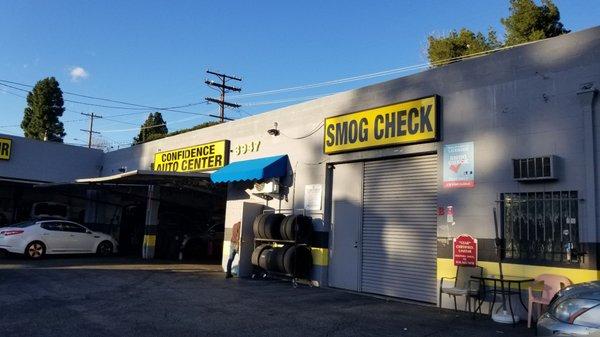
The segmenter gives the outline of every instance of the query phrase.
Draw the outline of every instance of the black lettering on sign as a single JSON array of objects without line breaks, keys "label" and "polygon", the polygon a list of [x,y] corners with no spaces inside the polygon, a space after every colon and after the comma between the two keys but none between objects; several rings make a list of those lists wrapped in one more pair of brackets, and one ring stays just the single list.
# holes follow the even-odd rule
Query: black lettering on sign
[{"label": "black lettering on sign", "polygon": [[343,145],[347,143],[348,141],[347,136],[349,135],[347,134],[348,128],[348,122],[345,122],[341,123],[337,123],[336,126],[336,140],[335,144],[338,145]]},{"label": "black lettering on sign", "polygon": [[366,118],[362,118],[359,123],[359,141],[362,142],[368,141],[368,121]]},{"label": "black lettering on sign", "polygon": [[406,110],[402,110],[398,112],[397,121],[397,135],[400,136],[405,136],[407,132],[405,128],[405,127],[407,123],[406,116],[407,116],[407,112]]},{"label": "black lettering on sign", "polygon": [[349,132],[348,137],[349,142],[352,144],[356,142],[358,138],[358,124],[356,120],[352,120],[349,122],[349,126],[348,131]]},{"label": "black lettering on sign", "polygon": [[409,110],[408,121],[408,130],[409,134],[413,135],[417,133],[419,129],[419,123],[415,121],[417,120],[419,114],[419,110],[417,108],[413,108]]},{"label": "black lettering on sign", "polygon": [[335,141],[334,134],[335,126],[332,124],[331,124],[327,126],[326,135],[326,145],[329,146],[333,146],[333,145]]},{"label": "black lettering on sign", "polygon": [[395,136],[396,126],[396,116],[395,112],[391,112],[393,113],[387,113],[385,116],[385,138],[390,138]]},{"label": "black lettering on sign", "polygon": [[377,115],[376,117],[375,115],[374,136],[375,139],[379,139],[383,138],[384,134],[384,130],[381,130],[379,126],[380,123],[381,125],[384,121],[384,117],[381,115]]},{"label": "black lettering on sign", "polygon": [[432,127],[430,118],[429,116],[431,112],[432,105],[428,105],[425,111],[425,107],[421,107],[420,124],[420,132],[423,133],[427,129],[426,131],[429,132],[433,131],[433,127]]},{"label": "black lettering on sign", "polygon": [[4,143],[0,144],[0,156],[6,156],[6,158],[9,154],[9,144],[7,143]]}]

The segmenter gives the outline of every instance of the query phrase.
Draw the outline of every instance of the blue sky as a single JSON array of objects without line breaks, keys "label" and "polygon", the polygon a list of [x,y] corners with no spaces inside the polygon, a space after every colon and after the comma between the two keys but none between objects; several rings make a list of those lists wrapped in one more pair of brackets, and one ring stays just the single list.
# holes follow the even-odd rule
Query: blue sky
[{"label": "blue sky", "polygon": [[[180,106],[203,101],[204,97],[217,94],[203,84],[206,68],[243,77],[243,94],[321,82],[425,63],[426,37],[432,33],[442,33],[461,27],[484,31],[491,26],[503,35],[499,19],[508,15],[508,0],[468,1],[240,1],[4,1],[0,2],[0,79],[29,84],[47,76],[55,76],[65,91],[118,100],[155,107]],[[107,117],[95,123],[95,129],[101,131],[103,140],[116,147],[128,142],[138,132],[133,130],[141,124],[151,110],[125,110],[66,103],[67,111],[62,118],[67,132],[65,142],[79,144],[87,138],[81,130],[87,128],[87,123],[78,112],[95,112]],[[269,104],[269,102],[306,98],[350,89],[408,74],[397,74],[330,86],[266,95],[244,96],[229,100],[248,105],[237,111],[228,111],[228,116],[238,119],[292,103]],[[599,0],[554,0],[561,12],[562,21],[568,29],[576,31],[598,25]],[[21,135],[20,123],[25,105],[25,92],[0,86],[0,132]],[[212,119],[206,116],[164,111],[170,131]],[[216,105],[199,104],[177,110],[207,114],[217,111]],[[103,105],[119,106],[123,105],[64,95],[68,99]]]}]

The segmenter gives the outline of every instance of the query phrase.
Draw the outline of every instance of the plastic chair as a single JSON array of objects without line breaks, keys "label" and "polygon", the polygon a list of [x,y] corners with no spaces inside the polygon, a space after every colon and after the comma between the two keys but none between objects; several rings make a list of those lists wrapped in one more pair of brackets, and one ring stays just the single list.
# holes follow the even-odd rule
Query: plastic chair
[{"label": "plastic chair", "polygon": [[[535,278],[535,281],[528,288],[528,328],[530,328],[533,314],[533,304],[535,303],[540,304],[540,312],[543,305],[548,305],[555,294],[563,288],[567,286],[571,285],[571,281],[567,278],[563,276],[550,274],[542,274]],[[539,296],[535,296],[534,292],[540,292]]]},{"label": "plastic chair", "polygon": [[[439,305],[441,308],[442,302],[442,294],[445,293],[454,298],[454,306],[455,310],[458,310],[456,296],[465,296],[465,308],[466,310],[468,305],[468,311],[471,312],[471,298],[479,295],[480,291],[480,280],[476,280],[470,277],[473,276],[483,276],[483,268],[478,266],[474,267],[462,266],[458,266],[457,269],[456,276],[450,278],[446,277],[442,277],[440,281],[439,298]],[[453,287],[443,287],[444,280],[451,280],[451,278],[455,280]]]}]

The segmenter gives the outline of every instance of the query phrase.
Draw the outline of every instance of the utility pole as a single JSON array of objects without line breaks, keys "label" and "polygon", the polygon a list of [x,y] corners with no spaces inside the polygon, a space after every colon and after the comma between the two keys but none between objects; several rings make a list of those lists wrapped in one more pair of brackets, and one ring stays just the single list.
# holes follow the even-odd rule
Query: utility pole
[{"label": "utility pole", "polygon": [[233,120],[230,118],[225,117],[225,107],[235,108],[239,108],[241,105],[225,101],[225,97],[226,93],[231,92],[240,92],[242,88],[227,85],[226,82],[230,80],[241,81],[243,80],[237,77],[231,76],[224,74],[213,72],[207,69],[206,73],[218,77],[220,81],[218,82],[213,81],[209,80],[205,80],[205,83],[210,87],[217,88],[220,92],[220,99],[213,98],[207,97],[205,98],[207,102],[216,103],[220,105],[220,116],[213,115],[209,115],[212,117],[219,118],[222,123],[225,120]]},{"label": "utility pole", "polygon": [[88,148],[91,148],[92,142],[92,134],[100,134],[100,132],[94,131],[93,130],[93,126],[94,118],[102,118],[102,116],[100,115],[95,114],[92,112],[91,114],[87,113],[81,113],[82,115],[91,117],[90,118],[90,123],[89,130],[81,129],[79,130],[90,133],[89,134],[88,141]]}]

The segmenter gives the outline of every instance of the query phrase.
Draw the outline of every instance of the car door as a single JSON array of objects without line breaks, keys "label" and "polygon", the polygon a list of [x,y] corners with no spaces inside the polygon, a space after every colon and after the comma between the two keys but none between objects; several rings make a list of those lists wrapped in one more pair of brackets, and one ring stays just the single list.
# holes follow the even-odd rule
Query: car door
[{"label": "car door", "polygon": [[93,247],[93,242],[94,238],[92,234],[88,234],[86,228],[77,224],[69,222],[62,222],[62,227],[63,231],[66,235],[67,241],[67,248],[69,252],[77,253],[78,252],[88,252],[92,251]]},{"label": "car door", "polygon": [[40,235],[42,240],[46,246],[46,251],[49,253],[59,253],[67,251],[68,242],[67,238],[62,230],[62,226],[61,222],[57,221],[47,221],[40,224],[41,231]]}]

